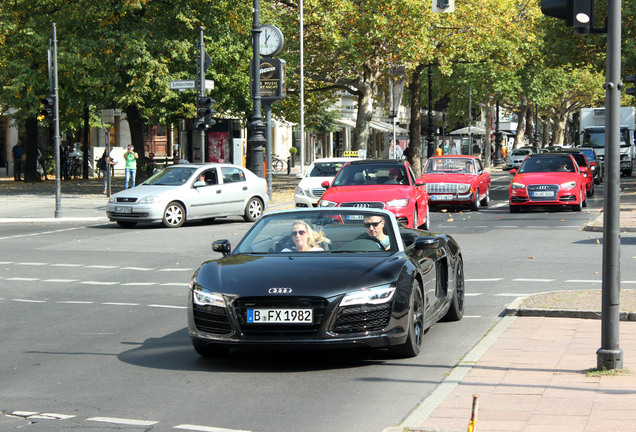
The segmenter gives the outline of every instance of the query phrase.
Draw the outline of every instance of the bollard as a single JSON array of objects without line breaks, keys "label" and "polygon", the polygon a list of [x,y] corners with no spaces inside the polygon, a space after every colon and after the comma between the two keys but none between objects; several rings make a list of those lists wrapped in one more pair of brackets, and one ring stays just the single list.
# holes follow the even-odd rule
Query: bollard
[{"label": "bollard", "polygon": [[288,157],[287,162],[287,175],[289,176],[291,172],[291,157],[292,156]]}]

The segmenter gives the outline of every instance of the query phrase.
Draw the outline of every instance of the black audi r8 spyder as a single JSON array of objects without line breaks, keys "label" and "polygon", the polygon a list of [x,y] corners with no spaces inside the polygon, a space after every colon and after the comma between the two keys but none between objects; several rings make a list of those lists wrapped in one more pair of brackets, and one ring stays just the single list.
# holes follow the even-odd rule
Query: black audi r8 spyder
[{"label": "black audi r8 spyder", "polygon": [[388,348],[396,357],[418,356],[425,331],[439,320],[454,321],[462,319],[464,308],[464,285],[463,262],[460,247],[452,237],[399,226],[393,213],[382,209],[354,208],[314,208],[282,211],[265,214],[254,224],[233,250],[229,241],[221,240],[213,242],[212,249],[223,254],[221,258],[205,262],[197,269],[190,283],[188,306],[188,328],[194,348],[201,356],[213,356],[225,353],[232,347],[262,347],[323,348],[356,347]]}]

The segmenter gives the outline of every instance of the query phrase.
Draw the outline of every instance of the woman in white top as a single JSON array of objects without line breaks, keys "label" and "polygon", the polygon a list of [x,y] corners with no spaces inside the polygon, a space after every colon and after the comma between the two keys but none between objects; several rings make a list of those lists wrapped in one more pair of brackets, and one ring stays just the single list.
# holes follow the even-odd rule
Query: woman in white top
[{"label": "woman in white top", "polygon": [[296,220],[292,226],[291,237],[295,245],[292,249],[287,248],[282,250],[282,252],[301,251],[301,252],[310,251],[324,251],[324,248],[319,245],[322,244],[327,244],[331,241],[325,237],[324,233],[313,230],[307,223],[301,220]]}]

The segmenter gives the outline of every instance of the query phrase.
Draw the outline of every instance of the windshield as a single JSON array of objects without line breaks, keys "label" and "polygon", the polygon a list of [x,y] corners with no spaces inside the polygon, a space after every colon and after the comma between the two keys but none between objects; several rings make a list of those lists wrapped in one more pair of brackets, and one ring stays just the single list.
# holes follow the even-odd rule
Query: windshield
[{"label": "windshield", "polygon": [[531,151],[527,149],[516,149],[512,151],[511,155],[514,156],[527,155],[531,154]]},{"label": "windshield", "polygon": [[158,172],[144,182],[143,185],[178,186],[184,184],[194,173],[197,169],[197,167],[180,167],[170,167]]},{"label": "windshield", "polygon": [[392,164],[382,163],[384,164],[350,164],[343,166],[335,178],[332,186],[366,185],[391,184],[409,184],[409,180],[407,175],[405,165],[396,163]]},{"label": "windshield", "polygon": [[398,249],[391,219],[386,214],[370,211],[342,210],[327,211],[308,212],[285,212],[264,216],[248,233],[235,250],[233,254],[286,254],[300,252],[326,252],[330,253],[391,252]]},{"label": "windshield", "polygon": [[307,175],[307,177],[334,177],[338,171],[346,162],[319,162],[314,164],[312,168]]},{"label": "windshield", "polygon": [[566,156],[557,156],[553,157],[530,157],[526,158],[520,167],[518,173],[528,173],[551,172],[560,172],[575,171],[574,165],[571,158]]},{"label": "windshield", "polygon": [[[592,130],[594,131],[586,130],[584,135],[584,139],[583,146],[597,148],[605,148],[605,130]],[[620,147],[628,147],[628,141],[629,131],[625,128],[621,128],[620,133]]]},{"label": "windshield", "polygon": [[428,160],[424,171],[426,174],[447,173],[463,173],[472,174],[476,173],[474,160],[470,158],[464,158],[456,157],[450,158],[436,158]]}]

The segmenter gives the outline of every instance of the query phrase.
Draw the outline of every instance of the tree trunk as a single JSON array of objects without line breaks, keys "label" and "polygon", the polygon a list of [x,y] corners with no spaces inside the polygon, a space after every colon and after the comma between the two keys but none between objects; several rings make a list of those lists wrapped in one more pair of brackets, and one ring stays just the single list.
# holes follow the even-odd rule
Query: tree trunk
[{"label": "tree trunk", "polygon": [[421,75],[423,71],[427,66],[425,65],[418,65],[411,75],[409,86],[411,98],[410,105],[411,120],[409,126],[409,153],[408,160],[411,164],[417,176],[421,175],[421,154],[420,150],[421,132]]},{"label": "tree trunk", "polygon": [[512,148],[516,149],[522,146],[524,142],[526,127],[526,119],[528,108],[527,102],[527,98],[524,96],[522,100],[522,103],[517,113],[518,121],[514,143]]},{"label": "tree trunk", "polygon": [[353,137],[352,150],[367,150],[371,134],[369,121],[371,121],[373,113],[373,97],[369,88],[365,86],[359,89],[356,124]]},{"label": "tree trunk", "polygon": [[492,149],[492,129],[493,121],[492,104],[492,100],[490,97],[486,100],[485,105],[487,113],[486,123],[485,127],[486,131],[484,154],[484,163],[486,167],[490,167],[491,163]]},{"label": "tree trunk", "polygon": [[26,139],[23,143],[23,153],[26,159],[23,163],[23,178],[25,182],[31,182],[40,180],[40,179],[37,173],[37,152],[38,130],[38,122],[36,117],[30,117],[25,120]]},{"label": "tree trunk", "polygon": [[547,147],[549,144],[549,120],[547,119],[541,119],[543,120],[542,125],[542,147]]},{"label": "tree trunk", "polygon": [[536,146],[539,144],[534,141],[534,134],[536,126],[534,120],[534,113],[537,108],[528,105],[526,115],[526,135],[528,139],[532,146]]},{"label": "tree trunk", "polygon": [[125,111],[130,131],[131,139],[131,143],[134,147],[134,151],[138,153],[139,157],[137,161],[136,185],[141,173],[141,168],[145,162],[144,144],[143,137],[143,132],[146,126],[146,119],[142,118],[136,105],[133,105],[126,107]]}]

